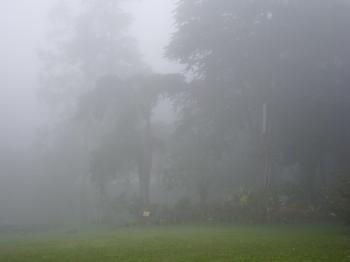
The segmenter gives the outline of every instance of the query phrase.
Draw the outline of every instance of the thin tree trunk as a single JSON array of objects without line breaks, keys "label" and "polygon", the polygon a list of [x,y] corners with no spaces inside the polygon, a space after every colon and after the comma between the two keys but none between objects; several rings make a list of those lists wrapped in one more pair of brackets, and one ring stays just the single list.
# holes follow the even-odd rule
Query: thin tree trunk
[{"label": "thin tree trunk", "polygon": [[142,153],[141,158],[139,165],[139,174],[140,192],[140,196],[143,210],[148,209],[150,204],[150,196],[149,192],[150,188],[150,184],[152,168],[153,153],[152,146],[152,142],[151,119],[151,114],[149,113],[146,118],[146,123],[144,137]]},{"label": "thin tree trunk", "polygon": [[267,189],[271,189],[272,183],[273,160],[272,149],[271,141],[272,131],[271,118],[269,114],[269,105],[265,102],[262,109],[263,113],[262,120],[262,131],[261,129],[262,145],[263,150],[264,166],[263,171],[264,177],[264,187]]}]

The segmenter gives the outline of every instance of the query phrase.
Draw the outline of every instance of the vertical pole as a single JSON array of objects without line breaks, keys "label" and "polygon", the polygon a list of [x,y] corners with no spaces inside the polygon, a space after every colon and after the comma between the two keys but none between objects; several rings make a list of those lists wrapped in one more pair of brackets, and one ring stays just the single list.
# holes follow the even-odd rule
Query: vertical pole
[{"label": "vertical pole", "polygon": [[269,132],[271,128],[269,121],[269,117],[268,104],[264,102],[262,110],[262,130],[261,128],[262,143],[264,159],[264,184],[265,188],[269,188],[271,185],[272,162],[271,147],[269,139],[270,132]]}]

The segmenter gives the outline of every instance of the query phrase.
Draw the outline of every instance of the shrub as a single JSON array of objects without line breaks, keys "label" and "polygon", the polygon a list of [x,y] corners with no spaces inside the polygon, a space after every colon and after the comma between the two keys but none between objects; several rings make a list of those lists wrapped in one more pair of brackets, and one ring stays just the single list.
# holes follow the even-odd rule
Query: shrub
[{"label": "shrub", "polygon": [[343,219],[346,223],[350,224],[350,178],[341,178],[335,185],[330,191],[330,192],[327,198],[331,209],[337,216]]}]

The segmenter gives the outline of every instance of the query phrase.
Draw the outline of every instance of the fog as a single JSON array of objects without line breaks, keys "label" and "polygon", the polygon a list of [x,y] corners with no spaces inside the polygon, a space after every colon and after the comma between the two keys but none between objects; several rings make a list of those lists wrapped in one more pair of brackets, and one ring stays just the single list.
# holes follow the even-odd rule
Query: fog
[{"label": "fog", "polygon": [[70,225],[101,224],[124,226],[143,224],[169,224],[203,222],[237,222],[252,221],[257,223],[322,222],[340,223],[349,220],[350,187],[341,188],[349,182],[350,128],[347,114],[350,107],[349,77],[350,55],[349,17],[350,4],[347,0],[325,1],[246,1],[102,0],[70,1],[58,0],[2,0],[0,7],[0,230],[23,228],[43,230]]},{"label": "fog", "polygon": [[0,54],[2,59],[0,64],[1,68],[1,111],[2,127],[1,144],[4,146],[10,146],[28,144],[28,140],[33,139],[34,132],[40,118],[39,113],[40,107],[37,102],[35,91],[37,87],[38,60],[36,54],[37,48],[41,45],[44,38],[46,13],[49,6],[46,1],[38,1],[36,6],[28,3],[27,1],[3,1],[1,4],[1,23],[0,27],[1,33]]},{"label": "fog", "polygon": [[[1,145],[6,146],[27,146],[31,144],[35,136],[36,131],[47,117],[45,109],[38,99],[38,76],[41,66],[38,51],[43,48],[47,40],[50,27],[49,16],[50,11],[56,2],[55,0],[37,0],[30,2],[24,0],[6,1],[1,2],[0,17],[0,29],[1,33],[0,50],[1,61],[0,65],[1,71],[0,83],[1,111],[2,126]],[[174,22],[171,13],[174,8],[174,1],[168,0],[164,1],[154,0],[152,1],[131,1],[131,3],[123,3],[123,8],[133,16],[133,21],[129,29],[131,35],[141,42],[140,49],[145,61],[157,72],[177,72],[183,69],[179,65],[164,58],[163,52],[170,39]],[[151,37],[147,32],[151,32]]]}]

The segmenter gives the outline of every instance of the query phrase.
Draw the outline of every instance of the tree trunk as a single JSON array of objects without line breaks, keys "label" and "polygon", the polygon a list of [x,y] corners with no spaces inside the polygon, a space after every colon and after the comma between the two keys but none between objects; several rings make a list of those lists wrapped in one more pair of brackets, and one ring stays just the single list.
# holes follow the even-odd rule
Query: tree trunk
[{"label": "tree trunk", "polygon": [[271,189],[272,185],[272,181],[273,161],[272,140],[272,131],[271,118],[269,114],[269,111],[270,107],[268,103],[264,103],[263,105],[262,112],[263,116],[262,117],[262,125],[261,136],[262,140],[263,160],[264,164],[263,162],[264,187],[269,190]]},{"label": "tree trunk", "polygon": [[150,181],[150,169],[145,166],[145,161],[139,169],[139,182],[140,198],[143,211],[144,210],[148,208],[150,203],[149,189]]},{"label": "tree trunk", "polygon": [[208,195],[208,191],[206,187],[204,186],[200,186],[199,191],[199,193],[200,203],[202,207],[205,207],[207,202]]},{"label": "tree trunk", "polygon": [[143,146],[141,154],[141,157],[139,165],[139,174],[140,198],[143,210],[148,209],[150,204],[150,196],[149,192],[151,175],[152,169],[152,163],[153,157],[152,142],[151,119],[151,114],[149,113],[146,118],[145,129],[143,140]]}]

